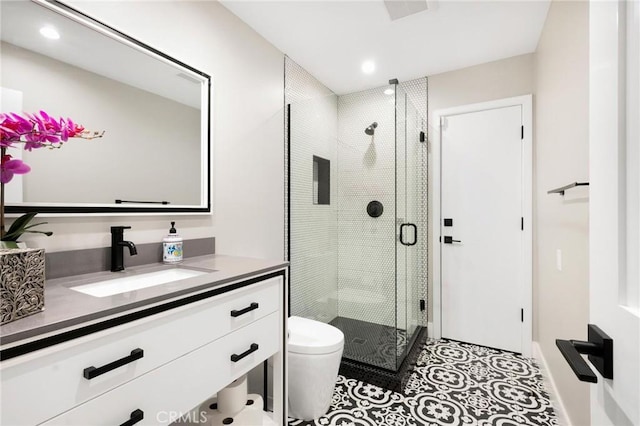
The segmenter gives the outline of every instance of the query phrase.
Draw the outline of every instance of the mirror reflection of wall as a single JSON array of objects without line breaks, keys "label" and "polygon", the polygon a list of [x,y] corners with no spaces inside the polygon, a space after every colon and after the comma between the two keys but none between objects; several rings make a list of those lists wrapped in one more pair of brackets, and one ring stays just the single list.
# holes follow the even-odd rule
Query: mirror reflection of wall
[{"label": "mirror reflection of wall", "polygon": [[[22,176],[22,188],[7,194],[6,205],[99,205],[116,206],[115,200],[169,202],[170,206],[206,206],[208,194],[207,164],[209,79],[170,60],[108,36],[33,2],[2,2],[2,39],[0,46],[2,73],[0,81],[3,97],[1,112],[36,112],[42,110],[53,116],[69,117],[89,130],[106,131],[103,138],[91,140],[71,139],[60,149],[41,149],[22,153],[23,160],[31,166],[31,172]],[[43,38],[39,31],[43,22],[54,25],[60,34],[59,39],[53,40]],[[15,104],[4,103],[5,93],[17,94],[23,99],[20,109],[15,111]]]},{"label": "mirror reflection of wall", "polygon": [[24,176],[24,202],[101,203],[113,203],[115,199],[136,200],[166,200],[179,205],[198,204],[200,199],[200,110],[188,106],[6,43],[2,43],[2,86],[13,89],[22,88],[24,111],[33,112],[43,109],[53,116],[69,116],[89,129],[106,130],[105,138],[93,140],[71,139],[59,150],[36,150],[24,153],[23,158],[33,169]]},{"label": "mirror reflection of wall", "polygon": [[[11,111],[22,111],[23,100],[22,99],[23,95],[21,91],[7,89],[0,86],[0,112]],[[4,187],[5,194],[5,200],[9,200],[11,202],[22,202],[23,198],[23,174],[15,174],[11,180],[11,184]],[[9,153],[13,159],[22,159],[24,150],[18,150],[16,149]],[[0,44],[0,50],[2,47]]]}]

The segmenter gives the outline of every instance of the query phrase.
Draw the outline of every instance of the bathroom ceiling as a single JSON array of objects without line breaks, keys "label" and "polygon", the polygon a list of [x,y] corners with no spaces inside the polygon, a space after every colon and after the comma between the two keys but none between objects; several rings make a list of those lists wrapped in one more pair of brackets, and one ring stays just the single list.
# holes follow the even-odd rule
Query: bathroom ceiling
[{"label": "bathroom ceiling", "polygon": [[[441,0],[427,2],[427,9],[392,21],[384,0],[338,1],[321,1],[221,0],[222,4],[274,45],[311,73],[338,95],[384,85],[393,77],[402,81],[462,68],[535,51],[550,4],[549,0],[522,1],[518,0],[474,1]],[[361,69],[362,63],[368,60],[375,61],[375,72],[365,75]]]}]

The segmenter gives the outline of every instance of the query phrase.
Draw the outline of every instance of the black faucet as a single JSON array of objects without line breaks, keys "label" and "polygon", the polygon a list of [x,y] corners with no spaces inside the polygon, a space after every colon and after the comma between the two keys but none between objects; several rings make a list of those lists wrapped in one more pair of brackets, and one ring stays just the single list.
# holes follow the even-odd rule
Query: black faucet
[{"label": "black faucet", "polygon": [[128,247],[130,255],[132,256],[137,254],[137,248],[133,242],[124,240],[124,229],[131,229],[131,226],[111,226],[111,271],[114,272],[121,271],[125,269],[123,261],[123,248]]}]

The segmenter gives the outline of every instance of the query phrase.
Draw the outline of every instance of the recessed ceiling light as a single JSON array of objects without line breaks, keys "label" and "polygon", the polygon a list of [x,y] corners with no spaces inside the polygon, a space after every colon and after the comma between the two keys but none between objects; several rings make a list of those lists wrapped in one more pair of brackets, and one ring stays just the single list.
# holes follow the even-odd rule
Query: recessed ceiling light
[{"label": "recessed ceiling light", "polygon": [[46,38],[54,40],[56,40],[60,38],[60,34],[58,32],[55,28],[49,26],[45,26],[40,29],[40,34]]},{"label": "recessed ceiling light", "polygon": [[375,64],[374,62],[369,60],[370,61],[367,61],[363,62],[361,68],[363,73],[364,72],[366,74],[370,74],[374,72],[375,70]]},{"label": "recessed ceiling light", "polygon": [[384,94],[387,95],[391,95],[395,93],[395,91],[394,90],[389,88],[389,89],[384,90]]}]

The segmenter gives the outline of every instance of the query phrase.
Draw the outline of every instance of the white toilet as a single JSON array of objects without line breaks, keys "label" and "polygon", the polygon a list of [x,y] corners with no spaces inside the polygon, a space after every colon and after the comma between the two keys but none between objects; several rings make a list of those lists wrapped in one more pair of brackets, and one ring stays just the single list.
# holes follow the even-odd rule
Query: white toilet
[{"label": "white toilet", "polygon": [[322,416],[328,411],[337,378],[344,345],[344,335],[339,329],[327,324],[305,318],[292,316],[288,321],[288,390],[289,416],[297,419],[312,420]]}]

